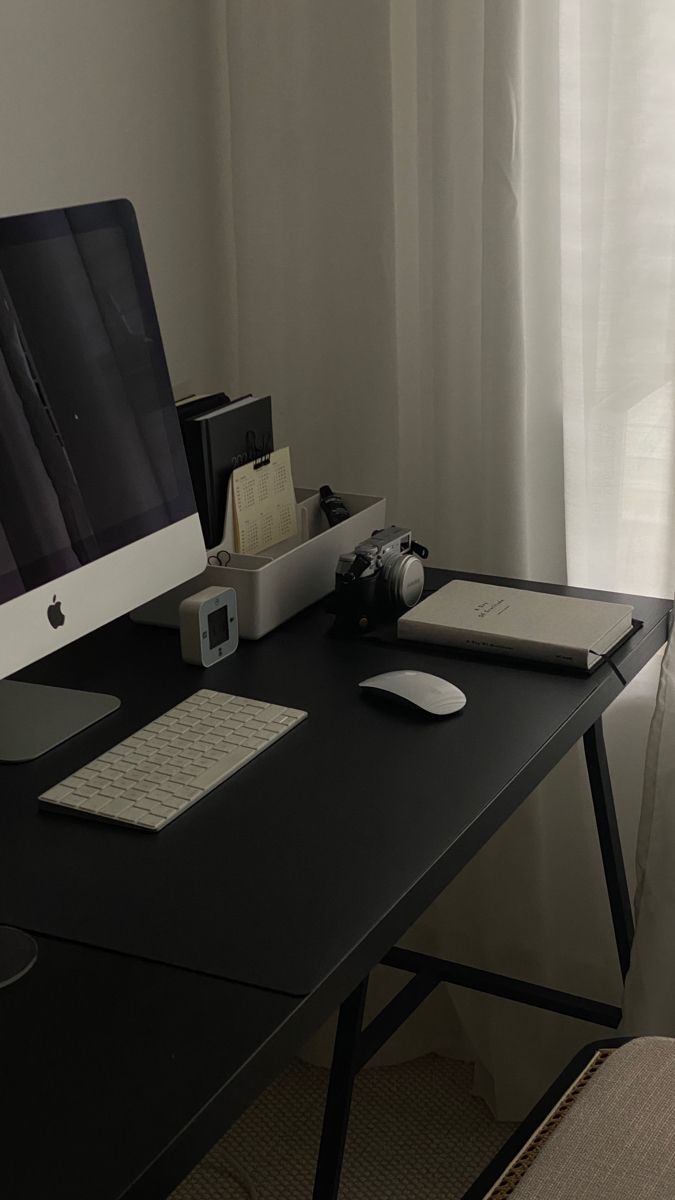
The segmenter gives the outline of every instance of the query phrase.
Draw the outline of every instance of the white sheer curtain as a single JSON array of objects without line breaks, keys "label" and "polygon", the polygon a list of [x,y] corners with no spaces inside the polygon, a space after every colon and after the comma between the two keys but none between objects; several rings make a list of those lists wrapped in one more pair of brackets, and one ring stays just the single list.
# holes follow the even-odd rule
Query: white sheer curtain
[{"label": "white sheer curtain", "polygon": [[[277,435],[291,444],[297,481],[387,494],[391,519],[409,523],[440,565],[614,589],[669,594],[674,572],[672,371],[675,285],[675,8],[670,0],[346,0],[214,0],[214,32],[223,116],[226,280],[237,331],[228,348],[228,382],[274,393]],[[467,869],[409,935],[415,946],[618,1003],[620,986],[587,787],[579,754],[574,752]],[[470,1055],[477,1063],[476,1084],[501,1116],[518,1116],[565,1057],[600,1031],[455,989],[434,999],[403,1034],[393,1052],[413,1053],[433,1046]],[[608,715],[607,736],[627,857],[631,860],[640,811],[642,764],[656,681],[654,669],[633,683]]]}]

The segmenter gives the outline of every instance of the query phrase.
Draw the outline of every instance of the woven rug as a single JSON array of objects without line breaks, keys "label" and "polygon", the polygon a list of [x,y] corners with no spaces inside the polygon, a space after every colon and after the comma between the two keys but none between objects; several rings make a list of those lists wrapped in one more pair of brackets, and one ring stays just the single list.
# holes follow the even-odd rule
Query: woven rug
[{"label": "woven rug", "polygon": [[[471,1066],[431,1055],[401,1065],[367,1069],[357,1079],[339,1200],[458,1200],[515,1127],[495,1122],[483,1102],[471,1095]],[[235,1174],[242,1167],[254,1184],[258,1200],[310,1200],[328,1072],[296,1061],[248,1110],[172,1195],[171,1200],[244,1200],[251,1194]]]}]

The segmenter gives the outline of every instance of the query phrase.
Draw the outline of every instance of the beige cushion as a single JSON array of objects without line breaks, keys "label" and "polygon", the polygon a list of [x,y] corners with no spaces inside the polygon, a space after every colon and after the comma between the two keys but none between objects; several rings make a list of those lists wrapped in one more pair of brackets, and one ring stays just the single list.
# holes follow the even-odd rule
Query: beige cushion
[{"label": "beige cushion", "polygon": [[568,1105],[563,1103],[563,1115],[519,1181],[505,1191],[506,1178],[489,1195],[494,1197],[507,1195],[515,1200],[664,1200],[675,1197],[675,1039],[641,1037],[611,1052],[604,1062]]}]

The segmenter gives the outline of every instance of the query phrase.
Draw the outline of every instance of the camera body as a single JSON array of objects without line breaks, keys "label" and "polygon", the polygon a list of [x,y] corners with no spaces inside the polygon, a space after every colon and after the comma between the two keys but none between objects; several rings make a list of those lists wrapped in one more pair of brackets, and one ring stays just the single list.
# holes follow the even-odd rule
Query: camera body
[{"label": "camera body", "polygon": [[342,630],[368,632],[378,621],[394,618],[413,607],[420,599],[424,584],[424,570],[421,559],[426,558],[429,551],[412,540],[411,530],[392,525],[384,529],[374,531],[370,538],[358,544],[353,551],[340,556],[336,569],[336,582],[333,603],[336,627]]}]

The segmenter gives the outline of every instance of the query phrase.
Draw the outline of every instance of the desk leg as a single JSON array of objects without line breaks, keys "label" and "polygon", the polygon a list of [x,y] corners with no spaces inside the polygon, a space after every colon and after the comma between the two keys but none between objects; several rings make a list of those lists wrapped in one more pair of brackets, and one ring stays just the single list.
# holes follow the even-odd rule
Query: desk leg
[{"label": "desk leg", "polygon": [[[368,980],[364,979],[340,1007],[312,1200],[337,1200],[355,1076],[365,1063],[440,982],[444,981],[575,1017],[616,1027],[621,1017],[620,1009],[601,1003],[396,947],[383,960],[385,964],[411,972],[414,978],[363,1031],[363,1019]],[[603,734],[602,719],[598,720],[584,735],[584,749],[621,972],[624,980],[629,967],[634,925]]]},{"label": "desk leg", "polygon": [[584,748],[591,791],[617,948],[622,976],[625,980],[629,968],[634,929],[633,917],[617,821],[603,732],[602,719],[598,720],[584,735]]},{"label": "desk leg", "polygon": [[354,1080],[359,1068],[359,1051],[363,1018],[368,982],[367,976],[343,1003],[339,1012],[331,1069],[326,1100],[321,1140],[312,1200],[337,1200],[343,1156],[349,1119]]}]

